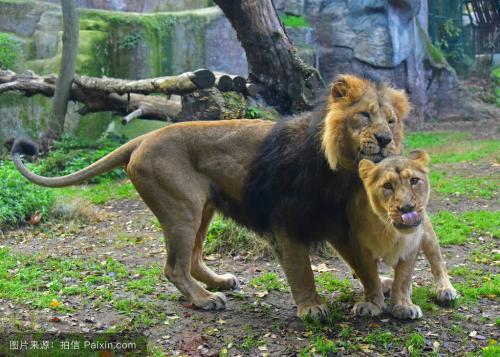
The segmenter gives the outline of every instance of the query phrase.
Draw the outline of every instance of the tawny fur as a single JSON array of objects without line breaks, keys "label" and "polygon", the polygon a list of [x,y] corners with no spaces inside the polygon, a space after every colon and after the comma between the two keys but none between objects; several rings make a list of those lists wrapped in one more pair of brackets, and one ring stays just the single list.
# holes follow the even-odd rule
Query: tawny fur
[{"label": "tawny fur", "polygon": [[[267,158],[274,165],[287,159],[294,168],[278,167],[273,174],[279,175],[282,168],[291,175],[284,177],[262,177],[265,183],[272,179],[275,185],[295,180],[302,185],[285,192],[289,200],[294,194],[306,200],[310,210],[309,217],[320,217],[324,220],[302,223],[316,227],[314,235],[329,241],[351,266],[358,259],[349,242],[345,209],[352,185],[357,179],[356,163],[363,158],[377,160],[402,152],[403,119],[411,107],[404,93],[364,78],[345,75],[335,81],[325,115],[308,115],[278,124],[261,120],[234,120],[210,122],[189,122],[174,124],[134,139],[85,169],[70,175],[54,178],[41,177],[29,171],[22,162],[20,156],[26,143],[13,146],[13,161],[23,175],[36,184],[53,187],[73,185],[122,165],[142,198],[159,220],[163,228],[168,252],[165,267],[166,276],[194,305],[204,309],[219,309],[225,307],[226,301],[222,292],[212,293],[198,283],[211,288],[230,289],[238,286],[238,280],[232,274],[217,274],[204,265],[202,258],[202,248],[207,229],[215,210],[219,210],[265,235],[271,243],[286,274],[301,317],[309,316],[325,318],[329,311],[316,291],[310,263],[308,245],[295,239],[295,227],[287,218],[291,209],[297,210],[296,204],[275,206],[286,198],[254,197],[259,188],[254,179],[265,168],[259,167],[259,162]],[[259,217],[259,199],[270,200],[269,217]],[[286,138],[286,150],[276,150],[276,157],[266,155],[282,138]],[[383,135],[390,137],[390,143],[383,147],[379,145],[374,135]],[[431,240],[426,253],[436,255],[437,243]],[[337,214],[326,217],[321,209],[328,205]],[[302,163],[309,166],[308,177],[300,171]],[[318,206],[315,201],[331,197],[332,205],[327,201]],[[304,192],[311,192],[312,197],[304,197]],[[321,172],[320,181],[316,172]]]},{"label": "tawny fur", "polygon": [[[381,261],[394,268],[395,274],[391,290],[391,312],[397,317],[403,319],[414,319],[422,317],[421,309],[411,301],[411,278],[415,262],[423,242],[434,234],[426,212],[430,188],[427,173],[428,155],[422,151],[410,152],[410,158],[398,157],[390,157],[377,164],[367,160],[362,160],[359,165],[359,172],[363,183],[354,191],[347,208],[350,225],[349,238],[357,243],[352,245],[357,249],[358,262],[354,268],[365,289],[365,301],[355,304],[354,312],[361,315],[366,314],[377,315],[385,309],[383,289],[377,271],[377,261]],[[421,223],[414,227],[403,226],[401,218],[401,208],[406,205],[415,206],[415,210],[421,218]],[[448,279],[446,272],[442,270],[438,287],[454,298],[456,294]],[[428,256],[432,266],[438,266],[443,269],[440,254]],[[386,189],[383,184],[390,184],[392,188]]]}]

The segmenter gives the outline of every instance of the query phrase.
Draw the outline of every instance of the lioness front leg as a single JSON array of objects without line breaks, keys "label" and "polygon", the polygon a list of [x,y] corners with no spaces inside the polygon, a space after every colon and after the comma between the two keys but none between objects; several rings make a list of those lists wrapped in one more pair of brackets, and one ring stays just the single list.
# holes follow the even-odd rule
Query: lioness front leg
[{"label": "lioness front leg", "polygon": [[191,258],[191,275],[197,280],[206,284],[207,288],[232,289],[238,289],[240,286],[239,281],[236,276],[228,273],[224,274],[217,274],[205,265],[203,261],[203,243],[206,237],[211,220],[214,214],[214,207],[209,201],[205,206],[203,210],[201,224],[197,232],[194,246]]},{"label": "lioness front leg", "polygon": [[303,319],[309,317],[322,320],[327,319],[330,313],[326,304],[324,304],[322,297],[317,293],[309,253],[309,247],[305,245],[291,240],[283,233],[271,238],[271,245],[285,273],[292,292],[293,297],[297,307],[297,316]]},{"label": "lioness front leg", "polygon": [[382,313],[385,308],[384,297],[381,282],[378,273],[376,260],[371,256],[370,252],[364,249],[356,249],[356,253],[357,259],[353,259],[351,265],[362,284],[364,289],[364,301],[356,303],[353,308],[354,313],[359,316],[369,315],[372,316],[376,316]]},{"label": "lioness front leg", "polygon": [[422,245],[422,249],[430,264],[431,270],[435,281],[437,300],[441,302],[446,302],[453,301],[457,296],[457,292],[450,282],[441,253],[437,238],[430,221],[427,216],[424,219],[424,231]]},{"label": "lioness front leg", "polygon": [[411,280],[414,267],[420,248],[417,248],[404,259],[400,259],[394,268],[395,273],[391,291],[391,301],[392,305],[391,310],[392,315],[400,319],[417,319],[422,317],[422,312],[419,306],[412,303],[410,294],[411,288]]}]

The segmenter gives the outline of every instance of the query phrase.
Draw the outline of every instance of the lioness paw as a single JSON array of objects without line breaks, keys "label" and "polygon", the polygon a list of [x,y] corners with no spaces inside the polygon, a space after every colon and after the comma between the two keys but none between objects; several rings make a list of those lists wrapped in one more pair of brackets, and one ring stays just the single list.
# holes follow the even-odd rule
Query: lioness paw
[{"label": "lioness paw", "polygon": [[438,301],[444,303],[450,302],[456,299],[457,295],[457,294],[456,290],[452,287],[448,287],[450,288],[438,289],[436,292]]},{"label": "lioness paw", "polygon": [[413,304],[409,305],[403,305],[397,304],[399,305],[394,305],[391,312],[393,316],[399,319],[406,320],[410,319],[412,320],[420,318],[423,316],[421,309],[418,305]]},{"label": "lioness paw", "polygon": [[326,304],[320,304],[318,305],[302,305],[297,308],[297,316],[302,319],[306,319],[310,318],[311,319],[323,321],[327,319],[330,314],[330,310]]},{"label": "lioness paw", "polygon": [[383,305],[382,307],[378,305],[368,301],[364,302],[359,302],[354,305],[353,309],[353,313],[357,315],[358,316],[377,316],[381,314],[383,310]]},{"label": "lioness paw", "polygon": [[218,310],[225,309],[227,304],[227,300],[225,295],[223,293],[219,292],[215,292],[208,297],[197,301],[193,301],[193,304],[197,307],[206,310]]}]

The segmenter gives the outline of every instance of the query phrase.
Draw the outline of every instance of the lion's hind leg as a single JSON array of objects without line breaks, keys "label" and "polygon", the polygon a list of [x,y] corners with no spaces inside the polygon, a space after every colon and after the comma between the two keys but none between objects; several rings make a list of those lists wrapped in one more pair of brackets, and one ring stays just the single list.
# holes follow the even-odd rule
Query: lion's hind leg
[{"label": "lion's hind leg", "polygon": [[229,273],[223,274],[217,274],[205,265],[203,261],[203,243],[206,237],[210,223],[214,214],[214,209],[212,204],[209,201],[204,207],[200,226],[197,233],[191,257],[191,274],[197,280],[206,284],[207,288],[232,289],[238,289],[240,285],[237,277]]},{"label": "lion's hind leg", "polygon": [[167,182],[147,171],[141,173],[140,177],[134,174],[130,175],[131,179],[144,201],[157,217],[163,229],[167,248],[167,259],[165,265],[165,273],[167,277],[180,291],[187,299],[197,307],[204,309],[225,309],[227,302],[225,295],[220,292],[212,293],[201,286],[191,275],[191,259],[196,240],[196,236],[201,223],[204,204],[204,191],[196,185],[187,186],[181,183],[172,175]]}]

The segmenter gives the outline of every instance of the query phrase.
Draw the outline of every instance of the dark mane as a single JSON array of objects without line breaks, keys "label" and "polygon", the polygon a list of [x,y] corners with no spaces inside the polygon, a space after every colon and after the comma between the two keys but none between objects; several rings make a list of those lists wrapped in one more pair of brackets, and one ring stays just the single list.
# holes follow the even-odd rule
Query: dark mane
[{"label": "dark mane", "polygon": [[214,188],[213,197],[216,208],[260,234],[270,233],[273,228],[283,229],[289,236],[304,242],[308,242],[325,239],[326,234],[334,225],[338,232],[339,226],[346,226],[345,211],[346,195],[352,182],[356,178],[355,174],[342,171],[332,172],[321,149],[321,132],[325,115],[325,111],[319,111],[297,118],[292,118],[277,123],[263,144],[254,161],[246,181],[243,202],[239,203],[230,200],[221,191]]}]

